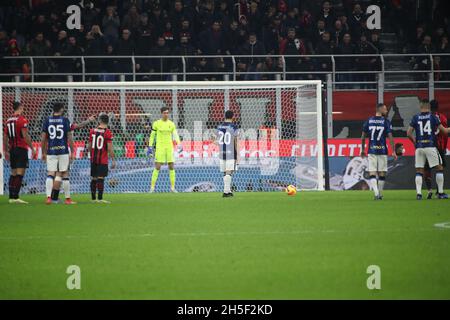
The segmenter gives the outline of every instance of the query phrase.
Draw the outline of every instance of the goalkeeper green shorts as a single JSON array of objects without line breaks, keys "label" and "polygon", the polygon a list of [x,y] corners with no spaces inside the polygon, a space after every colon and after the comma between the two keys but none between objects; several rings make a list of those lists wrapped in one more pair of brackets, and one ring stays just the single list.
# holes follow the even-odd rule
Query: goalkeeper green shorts
[{"label": "goalkeeper green shorts", "polygon": [[155,162],[160,163],[173,163],[174,161],[174,152],[173,147],[169,148],[165,147],[167,148],[162,147],[164,148],[157,148],[155,152]]}]

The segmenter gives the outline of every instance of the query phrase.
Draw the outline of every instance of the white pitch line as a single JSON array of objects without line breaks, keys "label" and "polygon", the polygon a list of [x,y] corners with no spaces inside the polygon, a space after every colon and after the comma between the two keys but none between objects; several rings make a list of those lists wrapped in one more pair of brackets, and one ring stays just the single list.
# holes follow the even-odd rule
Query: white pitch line
[{"label": "white pitch line", "polygon": [[[106,239],[117,238],[139,238],[162,237],[190,237],[239,236],[277,235],[290,235],[313,234],[336,233],[384,233],[389,232],[393,233],[404,232],[435,232],[436,229],[430,228],[422,228],[420,229],[382,229],[362,230],[364,229],[356,230],[304,230],[282,231],[266,231],[220,232],[197,232],[175,233],[153,233],[131,234],[116,234],[94,235],[42,235],[18,237],[16,236],[4,236],[0,235],[0,241],[15,240],[34,240],[57,239],[77,239],[102,238]],[[443,227],[444,228],[450,228],[450,225]]]},{"label": "white pitch line", "polygon": [[440,228],[450,229],[450,222],[441,222],[443,223],[438,223],[434,224],[435,227]]}]

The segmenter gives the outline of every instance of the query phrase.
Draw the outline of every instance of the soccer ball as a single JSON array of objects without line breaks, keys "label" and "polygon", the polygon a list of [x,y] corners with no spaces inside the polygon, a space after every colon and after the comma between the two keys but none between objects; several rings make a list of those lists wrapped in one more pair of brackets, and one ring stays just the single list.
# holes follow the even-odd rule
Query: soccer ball
[{"label": "soccer ball", "polygon": [[296,194],[297,192],[297,190],[295,186],[291,185],[290,185],[286,187],[285,191],[288,196],[292,196]]}]

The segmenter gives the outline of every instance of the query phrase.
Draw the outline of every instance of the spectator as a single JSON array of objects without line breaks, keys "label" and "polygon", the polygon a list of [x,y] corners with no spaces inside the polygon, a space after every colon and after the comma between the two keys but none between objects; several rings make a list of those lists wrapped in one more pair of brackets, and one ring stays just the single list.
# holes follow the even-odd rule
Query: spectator
[{"label": "spectator", "polygon": [[104,31],[105,40],[110,44],[114,44],[117,40],[119,35],[120,20],[116,12],[114,7],[110,6],[108,6],[106,10],[106,15],[103,17],[102,22],[102,27]]},{"label": "spectator", "polygon": [[180,28],[178,28],[178,32],[175,40],[178,44],[182,36],[187,36],[189,39],[189,41],[193,46],[197,47],[197,38],[195,33],[188,19],[182,19]]},{"label": "spectator", "polygon": [[95,24],[97,24],[98,16],[99,9],[95,8],[93,2],[89,1],[85,1],[84,6],[84,7],[81,14],[82,22],[86,30],[91,30],[92,26]]},{"label": "spectator", "polygon": [[39,15],[38,15],[36,20],[33,26],[33,30],[36,34],[38,33],[42,33],[44,37],[45,38],[49,37],[51,33],[51,27],[49,23],[46,19],[45,15],[41,14]]},{"label": "spectator", "polygon": [[[184,36],[181,36],[179,45],[174,49],[173,55],[176,56],[192,56],[196,55],[196,50],[189,42],[189,37],[186,35],[182,35]],[[175,71],[180,73],[183,72],[183,65],[181,59],[176,59],[173,63],[174,68],[172,69]],[[192,72],[193,68],[192,63],[193,65],[193,59],[186,58],[185,60],[186,66],[186,71],[188,72]]]},{"label": "spectator", "polygon": [[167,45],[172,51],[175,46],[176,45],[174,32],[173,30],[172,23],[169,21],[168,20],[165,24],[165,28],[163,33],[162,34],[163,38],[164,37],[166,45]]},{"label": "spectator", "polygon": [[225,46],[227,49],[227,54],[233,54],[233,55],[237,54],[239,48],[243,45],[246,40],[246,31],[240,28],[238,22],[236,21],[232,21],[229,27],[229,28],[225,34],[226,36],[226,42]]},{"label": "spectator", "polygon": [[315,49],[319,43],[320,42],[321,42],[323,38],[323,34],[328,31],[327,30],[326,28],[325,21],[323,20],[318,20],[317,22],[317,26],[313,32],[312,37],[312,42]]},{"label": "spectator", "polygon": [[239,53],[248,57],[239,58],[238,66],[239,70],[243,72],[252,72],[252,74],[246,73],[244,78],[247,80],[260,80],[261,76],[258,72],[261,72],[263,65],[264,58],[255,56],[265,55],[266,53],[263,43],[258,41],[255,33],[251,33],[248,38],[248,42],[243,45]]},{"label": "spectator", "polygon": [[[343,37],[342,41],[336,49],[336,54],[341,55],[355,55],[355,47],[352,42],[351,35],[347,32]],[[336,67],[337,71],[353,71],[355,62],[353,57],[336,57]],[[349,82],[353,81],[353,76],[349,73],[345,74],[341,74],[337,73],[337,80],[341,82]],[[349,88],[349,85],[343,85],[342,88]]]},{"label": "spectator", "polygon": [[356,39],[360,38],[363,32],[363,25],[365,22],[366,17],[362,10],[360,3],[356,3],[353,8],[352,14],[350,15],[348,23],[351,31],[352,33],[352,37]]},{"label": "spectator", "polygon": [[[29,52],[31,56],[46,56],[50,55],[50,51],[51,45],[48,41],[46,41],[42,32],[38,32],[35,37],[31,42],[29,46]],[[34,69],[36,73],[47,73],[50,71],[49,67],[50,65],[48,59],[34,59]],[[39,76],[40,77],[36,77],[36,81],[42,81],[48,78],[44,75],[43,77]]]},{"label": "spectator", "polygon": [[[86,67],[86,73],[101,73],[101,63],[102,59],[98,59],[88,58],[89,57],[102,55],[105,50],[105,41],[104,36],[100,29],[99,25],[93,25],[90,32],[87,33],[86,38],[86,46],[84,54],[88,57],[85,59]],[[93,75],[88,75],[87,79],[93,80],[97,80],[98,77]]]},{"label": "spectator", "polygon": [[334,24],[334,27],[332,35],[332,40],[334,43],[335,47],[338,47],[340,44],[344,35],[344,32],[341,20],[336,20]]},{"label": "spectator", "polygon": [[[370,81],[375,81],[375,74],[373,73],[377,68],[377,57],[372,56],[366,57],[360,57],[356,58],[356,66],[358,71],[369,71],[366,73],[362,73],[358,74],[358,79],[361,83],[361,88],[369,88],[372,86],[366,83]],[[373,55],[378,54],[377,48],[371,43],[367,39],[366,35],[360,35],[360,40],[355,49],[355,54],[362,55]]]},{"label": "spectator", "polygon": [[[450,54],[450,49],[448,36],[444,35],[441,39],[441,41],[438,47],[436,52],[439,54]],[[439,57],[440,61],[440,69],[443,70],[450,70],[450,56],[441,56]],[[442,73],[441,80],[449,81],[450,77],[450,73],[446,72],[448,73]]]},{"label": "spectator", "polygon": [[67,45],[67,32],[64,30],[62,30],[58,32],[58,37],[56,43],[55,42],[53,48],[55,56],[61,56],[63,52],[65,52]]},{"label": "spectator", "polygon": [[294,28],[296,34],[298,34],[299,28],[299,23],[296,11],[292,8],[290,9],[289,9],[286,17],[283,22],[283,29],[288,31],[289,29]]},{"label": "spectator", "polygon": [[371,42],[376,48],[378,53],[381,54],[383,53],[384,49],[384,45],[380,40],[380,36],[378,32],[373,32],[371,35]]},{"label": "spectator", "polygon": [[247,17],[247,21],[249,21],[248,26],[248,31],[250,32],[257,33],[261,33],[262,23],[261,25],[262,17],[262,16],[258,8],[258,3],[255,1],[251,1],[248,14]]},{"label": "spectator", "polygon": [[[152,59],[150,72],[155,73],[167,73],[171,70],[172,60],[167,58],[165,59],[161,57],[167,57],[171,56],[171,50],[166,44],[164,37],[160,36],[157,41],[157,45],[151,49],[150,55],[160,57]],[[160,74],[162,75],[156,75],[152,77],[152,80],[169,80],[169,77],[166,75]]]},{"label": "spectator", "polygon": [[[295,57],[286,57],[285,60],[286,67],[286,71],[290,72],[305,71],[306,69],[304,66],[306,60],[300,56],[306,55],[306,48],[304,42],[300,39],[296,37],[296,32],[295,28],[290,28],[288,31],[287,37],[280,42],[280,55],[297,56]],[[289,74],[287,79],[291,80],[295,79],[299,79],[299,76],[295,74]]]},{"label": "spectator", "polygon": [[[317,45],[315,51],[315,55],[332,55],[334,52],[334,45],[331,41],[331,34],[327,31],[322,34],[322,39]],[[332,58],[325,57],[321,58],[315,58],[315,66],[316,64],[315,71],[328,72],[332,71],[331,59]],[[325,81],[325,77],[326,76],[322,75],[318,77],[320,77],[322,81]]]},{"label": "spectator", "polygon": [[332,10],[331,3],[328,1],[324,1],[322,7],[322,9],[319,15],[317,20],[323,20],[325,23],[325,27],[328,29],[332,28],[334,24],[335,19],[336,20],[332,12]]},{"label": "spectator", "polygon": [[117,77],[117,75],[113,74],[117,72],[117,60],[113,58],[116,54],[114,50],[114,48],[112,44],[106,44],[106,48],[105,55],[109,58],[102,59],[101,67],[102,71],[102,73],[100,76],[100,81],[116,81]]},{"label": "spectator", "polygon": [[280,16],[274,16],[273,20],[269,26],[263,30],[263,41],[265,45],[268,54],[275,54],[280,51],[279,50],[279,44],[281,37],[282,33],[281,18]]},{"label": "spectator", "polygon": [[220,55],[225,54],[227,50],[226,45],[226,38],[219,21],[215,21],[209,29],[203,32],[199,36],[199,47],[202,53],[206,55]]},{"label": "spectator", "polygon": [[[64,59],[59,64],[59,73],[66,73],[62,76],[65,78],[69,75],[76,73],[81,73],[81,60],[78,58],[70,58]],[[67,44],[64,51],[60,54],[63,56],[79,56],[83,55],[83,51],[81,47],[78,46],[76,36],[69,36]],[[80,79],[80,76],[74,74],[74,80]]]},{"label": "spectator", "polygon": [[[131,31],[128,29],[122,29],[122,36],[118,43],[115,51],[118,56],[129,56],[134,55],[135,49],[135,44],[131,38]],[[118,71],[122,73],[132,73],[133,71],[132,67],[132,62],[130,58],[123,58],[117,60]],[[131,75],[126,75],[126,79],[129,80],[131,79]]]},{"label": "spectator", "polygon": [[215,12],[215,16],[217,20],[221,21],[221,24],[227,26],[231,24],[232,16],[228,4],[227,0],[221,0],[219,4],[219,8],[218,9],[216,14]]},{"label": "spectator", "polygon": [[152,13],[150,19],[149,17],[150,22],[154,27],[154,33],[158,36],[162,34],[164,29],[164,24],[165,17],[164,17],[161,9],[159,5],[155,5],[152,10]]},{"label": "spectator", "polygon": [[140,16],[136,5],[132,5],[128,11],[128,13],[124,16],[122,24],[122,28],[124,29],[128,29],[132,34],[136,34],[139,27],[140,21]]}]

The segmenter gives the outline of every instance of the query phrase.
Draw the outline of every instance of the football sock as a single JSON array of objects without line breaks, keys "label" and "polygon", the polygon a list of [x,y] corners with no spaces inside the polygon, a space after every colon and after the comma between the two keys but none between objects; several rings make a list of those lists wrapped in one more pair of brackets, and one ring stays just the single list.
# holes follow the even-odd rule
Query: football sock
[{"label": "football sock", "polygon": [[422,192],[423,175],[420,173],[416,173],[415,181],[416,185],[416,190],[417,194],[421,194]]},{"label": "football sock", "polygon": [[379,194],[381,195],[384,189],[385,182],[386,178],[384,176],[380,176],[378,182],[378,186]]},{"label": "football sock", "polygon": [[231,193],[231,175],[227,174],[226,175],[225,174],[223,178],[224,184],[224,193]]},{"label": "football sock", "polygon": [[379,196],[379,193],[377,180],[376,176],[370,176],[370,183],[374,192],[375,196]]},{"label": "football sock", "polygon": [[9,182],[9,199],[14,199],[14,184],[15,176],[10,175]]},{"label": "football sock", "polygon": [[59,189],[53,189],[51,192],[51,198],[53,201],[57,201],[59,199],[59,195],[60,191]]},{"label": "football sock", "polygon": [[175,170],[173,169],[171,170],[169,170],[169,174],[171,189],[174,189],[175,187]]},{"label": "football sock", "polygon": [[69,178],[63,178],[63,180],[62,182],[65,195],[66,200],[67,199],[70,199],[71,195],[70,194],[70,183]]},{"label": "football sock", "polygon": [[431,172],[427,171],[426,171],[424,175],[424,178],[426,186],[428,191],[432,191],[432,183]]},{"label": "football sock", "polygon": [[52,194],[53,184],[55,177],[50,175],[48,175],[46,181],[46,195],[47,197],[51,197]]},{"label": "football sock", "polygon": [[155,169],[154,169],[152,174],[151,183],[151,189],[154,189],[158,178],[159,172],[159,170]]},{"label": "football sock", "polygon": [[98,179],[97,182],[98,198],[100,200],[104,199],[103,198],[104,186],[104,179]]},{"label": "football sock", "polygon": [[437,185],[438,193],[441,194],[445,191],[443,191],[444,181],[444,173],[441,171],[440,171],[436,173],[436,181]]},{"label": "football sock", "polygon": [[21,175],[16,175],[15,188],[15,199],[17,199],[19,198],[20,190],[22,186],[23,176]]},{"label": "football sock", "polygon": [[92,200],[96,200],[96,193],[97,183],[97,179],[92,179],[91,181],[90,188],[91,192],[91,196]]},{"label": "football sock", "polygon": [[54,180],[53,189],[51,193],[51,198],[53,201],[57,201],[59,198],[60,189],[62,178],[61,176],[56,176]]}]

